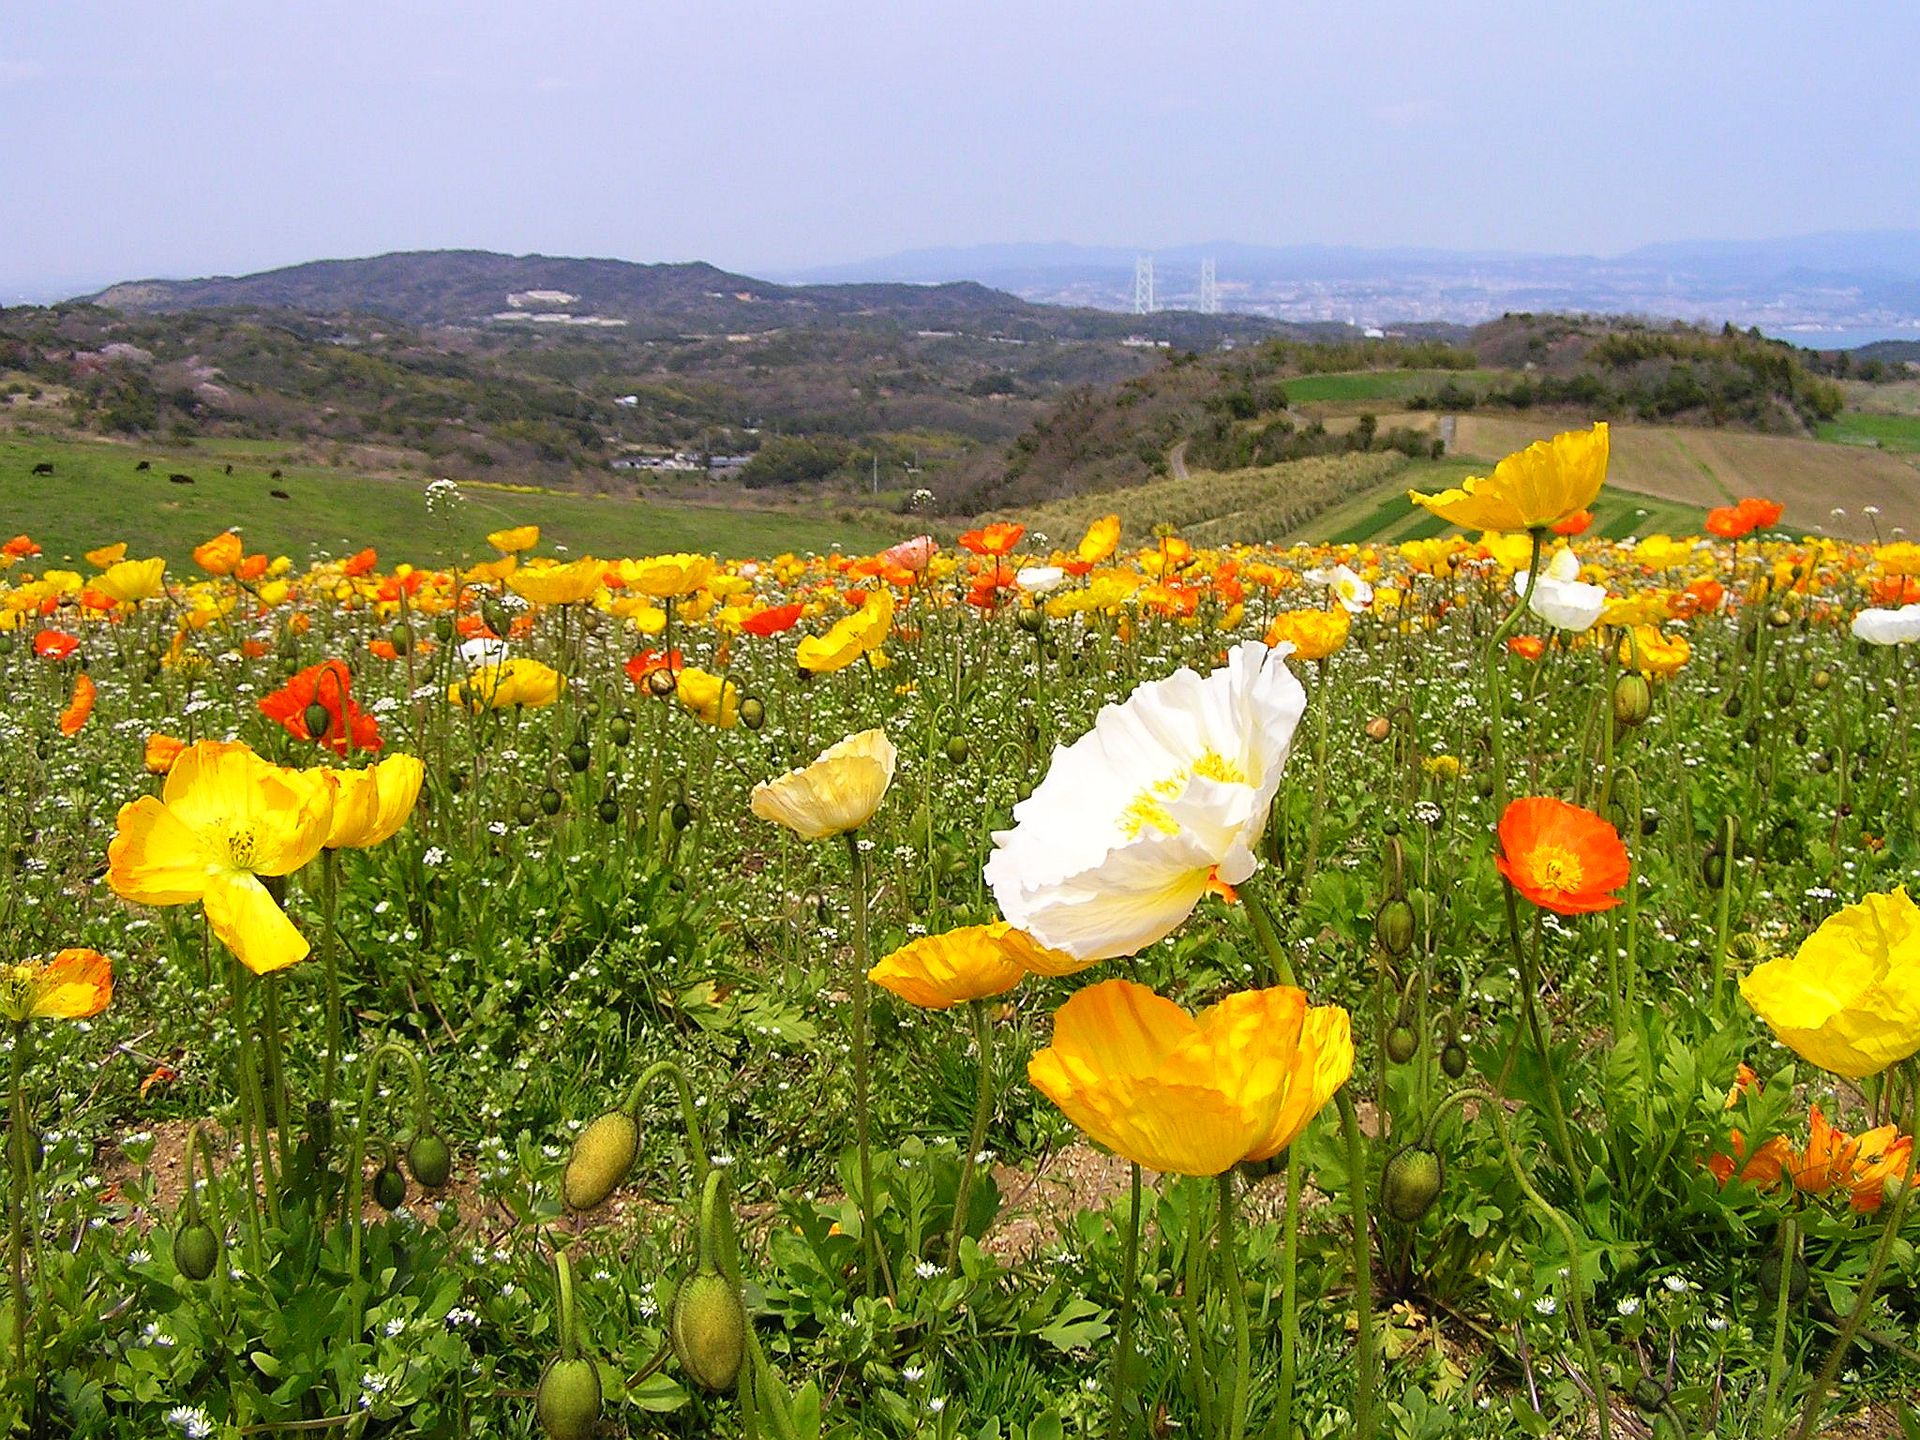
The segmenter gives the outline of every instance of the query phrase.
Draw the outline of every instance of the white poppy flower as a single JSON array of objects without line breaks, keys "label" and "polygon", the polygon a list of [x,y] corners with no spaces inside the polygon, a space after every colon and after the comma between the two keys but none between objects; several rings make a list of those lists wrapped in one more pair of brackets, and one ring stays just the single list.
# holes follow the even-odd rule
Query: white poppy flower
[{"label": "white poppy flower", "polygon": [[1318,567],[1305,573],[1303,578],[1309,583],[1328,587],[1346,610],[1350,613],[1359,613],[1367,609],[1373,598],[1373,587],[1344,563],[1333,567]]},{"label": "white poppy flower", "polygon": [[[1580,564],[1571,547],[1557,549],[1535,585],[1528,609],[1558,629],[1576,633],[1585,631],[1597,623],[1607,600],[1606,588],[1579,581]],[[1515,594],[1525,595],[1530,572],[1518,571],[1513,580]]]},{"label": "white poppy flower", "polygon": [[1204,678],[1189,668],[1138,687],[1123,704],[1104,706],[1090,731],[1069,747],[1057,748],[1042,784],[1013,810],[1014,829],[998,833],[985,872],[1004,918],[1045,945],[1086,961],[1133,954],[1178,929],[1214,881],[1238,885],[1257,868],[1253,847],[1264,827],[1307,697],[1284,660],[1294,647],[1245,642],[1231,651],[1226,665]]},{"label": "white poppy flower", "polygon": [[1054,566],[1034,566],[1023,568],[1016,573],[1015,580],[1020,589],[1032,595],[1043,595],[1059,587],[1066,579],[1066,572],[1062,568]]},{"label": "white poppy flower", "polygon": [[504,663],[508,656],[508,646],[504,640],[485,636],[478,636],[464,641],[459,647],[459,655],[470,670]]},{"label": "white poppy flower", "polygon": [[1888,646],[1908,643],[1920,638],[1920,602],[1893,609],[1871,608],[1862,610],[1854,618],[1851,629],[1854,637],[1875,645]]}]

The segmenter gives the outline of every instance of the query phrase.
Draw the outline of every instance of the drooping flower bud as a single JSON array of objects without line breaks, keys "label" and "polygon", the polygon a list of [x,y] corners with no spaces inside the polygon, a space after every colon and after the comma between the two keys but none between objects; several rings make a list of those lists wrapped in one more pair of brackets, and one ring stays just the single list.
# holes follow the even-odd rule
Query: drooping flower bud
[{"label": "drooping flower bud", "polygon": [[586,1211],[601,1206],[625,1179],[636,1157],[639,1137],[636,1123],[625,1111],[615,1109],[598,1116],[585,1127],[575,1141],[562,1181],[562,1199],[569,1210]]},{"label": "drooping flower bud", "polygon": [[1404,1223],[1417,1223],[1428,1211],[1440,1193],[1444,1182],[1444,1166],[1438,1151],[1417,1143],[1402,1148],[1388,1162],[1383,1175],[1381,1194],[1384,1207],[1391,1217]]},{"label": "drooping flower bud", "polygon": [[692,1380],[709,1391],[723,1391],[733,1386],[744,1358],[747,1316],[737,1288],[715,1269],[704,1268],[682,1281],[674,1296],[670,1321],[670,1338],[681,1367]]},{"label": "drooping flower bud", "polygon": [[550,1440],[592,1440],[598,1431],[603,1402],[603,1391],[597,1364],[591,1358],[579,1357],[568,1359],[555,1357],[543,1372],[536,1394],[536,1415]]},{"label": "drooping flower bud", "polygon": [[416,1182],[429,1189],[440,1189],[451,1177],[452,1159],[450,1148],[444,1138],[436,1131],[428,1130],[416,1136],[407,1149],[407,1167]]},{"label": "drooping flower bud", "polygon": [[206,1281],[218,1264],[221,1246],[218,1235],[196,1209],[187,1215],[176,1231],[173,1242],[174,1264],[181,1274],[196,1282]]}]

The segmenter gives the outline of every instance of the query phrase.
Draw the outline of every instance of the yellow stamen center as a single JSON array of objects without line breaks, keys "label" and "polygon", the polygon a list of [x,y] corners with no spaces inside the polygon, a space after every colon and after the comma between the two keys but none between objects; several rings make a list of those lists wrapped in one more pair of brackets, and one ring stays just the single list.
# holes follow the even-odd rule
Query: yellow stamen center
[{"label": "yellow stamen center", "polygon": [[238,829],[228,833],[227,845],[230,862],[235,869],[249,870],[253,868],[256,856],[257,842],[254,832],[250,829]]},{"label": "yellow stamen center", "polygon": [[1177,834],[1179,828],[1166,806],[1181,796],[1193,778],[1202,777],[1222,783],[1249,783],[1242,769],[1212,749],[1207,749],[1188,767],[1141,790],[1121,813],[1121,829],[1128,838],[1137,838],[1149,828],[1167,835]]},{"label": "yellow stamen center", "polygon": [[1583,889],[1584,869],[1578,854],[1563,847],[1548,845],[1535,850],[1532,864],[1534,884],[1539,888],[1571,893]]}]

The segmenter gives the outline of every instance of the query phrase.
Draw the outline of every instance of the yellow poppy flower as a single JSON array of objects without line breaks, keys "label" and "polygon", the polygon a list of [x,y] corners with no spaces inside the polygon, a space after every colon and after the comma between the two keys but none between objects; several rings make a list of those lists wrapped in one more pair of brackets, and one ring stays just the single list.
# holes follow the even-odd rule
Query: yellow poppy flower
[{"label": "yellow poppy flower", "polygon": [[1301,609],[1284,612],[1275,617],[1265,636],[1265,643],[1270,647],[1290,642],[1298,659],[1309,661],[1323,660],[1346,644],[1351,628],[1351,616],[1343,606],[1328,610]]},{"label": "yellow poppy flower", "polygon": [[621,562],[621,577],[629,589],[655,599],[668,599],[688,595],[700,589],[713,577],[716,567],[711,557],[688,553],[674,553]]},{"label": "yellow poppy flower", "polygon": [[483,665],[472,671],[464,681],[455,682],[448,691],[451,703],[470,708],[506,709],[515,706],[534,708],[554,704],[565,685],[565,677],[540,662],[525,658],[512,658],[495,665]]},{"label": "yellow poppy flower", "polygon": [[844,668],[883,644],[891,632],[894,604],[891,592],[883,589],[871,596],[861,608],[837,621],[824,636],[803,638],[798,645],[795,657],[801,669],[816,673],[830,673]]},{"label": "yellow poppy flower", "polygon": [[541,532],[536,524],[504,529],[489,533],[486,538],[489,544],[504,554],[512,555],[529,550],[538,544]]},{"label": "yellow poppy flower", "polygon": [[680,704],[702,722],[730,729],[738,723],[741,696],[737,686],[722,677],[694,667],[688,667],[677,671],[675,693]]},{"label": "yellow poppy flower", "polygon": [[106,957],[87,948],[62,949],[51,961],[0,965],[0,1018],[19,1024],[33,1019],[48,1018],[83,1019],[99,1014],[110,1001],[112,990],[111,964]]},{"label": "yellow poppy flower", "polygon": [[416,805],[424,776],[423,762],[411,755],[397,754],[357,771],[318,771],[334,788],[332,820],[326,844],[329,849],[374,847],[392,837],[406,822]]},{"label": "yellow poppy flower", "polygon": [[1014,951],[992,932],[1011,928],[981,925],[918,938],[892,952],[871,969],[867,978],[912,1004],[927,1009],[947,1009],[958,1004],[999,995],[1013,989],[1027,972]]},{"label": "yellow poppy flower", "polygon": [[513,592],[532,602],[549,605],[581,603],[591,598],[603,585],[606,567],[603,562],[587,557],[568,564],[532,564],[520,567],[506,578],[506,584]]},{"label": "yellow poppy flower", "polygon": [[[1644,674],[1662,679],[1671,679],[1692,657],[1689,642],[1682,635],[1664,636],[1655,625],[1636,625],[1633,630],[1632,644],[1623,636],[1618,650],[1621,664],[1637,669]],[[1638,646],[1638,665],[1634,663],[1634,647]]]},{"label": "yellow poppy flower", "polygon": [[107,570],[124,559],[127,548],[126,542],[118,542],[84,552],[86,561],[98,570]]},{"label": "yellow poppy flower", "polygon": [[1598,421],[1590,431],[1567,431],[1518,451],[1499,462],[1491,476],[1466,478],[1460,487],[1429,495],[1409,490],[1409,498],[1441,518],[1466,529],[1514,531],[1547,527],[1591,505],[1604,484],[1609,454],[1608,425]]},{"label": "yellow poppy flower", "polygon": [[1268,1159],[1290,1144],[1348,1078],[1354,1058],[1348,1013],[1339,1006],[1311,1007],[1303,990],[1285,986],[1237,993],[1194,1016],[1135,982],[1115,979],[1080,990],[1056,1014],[1052,1044],[1029,1061],[1029,1078],[1082,1132],[1120,1156],[1157,1172],[1216,1176],[1242,1161]]},{"label": "yellow poppy flower", "polygon": [[806,839],[820,839],[849,832],[868,822],[890,788],[896,765],[896,749],[882,730],[872,729],[841,740],[822,753],[812,764],[755,786],[750,797],[750,809],[755,816],[783,825]]},{"label": "yellow poppy flower", "polygon": [[93,582],[94,588],[114,599],[126,603],[136,603],[150,598],[161,590],[166,562],[161,556],[144,560],[121,560],[107,567]]},{"label": "yellow poppy flower", "polygon": [[310,861],[325,844],[332,818],[332,788],[316,785],[265,761],[238,742],[201,741],[181,753],[170,769],[161,798],[145,796],[121,808],[109,854],[108,883],[116,894],[134,903],[163,906],[200,901],[213,932],[250,970],[262,974],[294,964],[306,956],[310,948],[258,877],[288,875]]},{"label": "yellow poppy flower", "polygon": [[1092,522],[1076,547],[1076,559],[1087,564],[1100,564],[1109,559],[1116,550],[1121,534],[1121,522],[1118,514],[1109,514]]},{"label": "yellow poppy flower", "polygon": [[1742,995],[1785,1045],[1813,1064],[1853,1080],[1873,1075],[1920,1051],[1920,912],[1902,887],[1890,893],[1872,894],[1828,917],[1793,955],[1766,961],[1740,980]]}]

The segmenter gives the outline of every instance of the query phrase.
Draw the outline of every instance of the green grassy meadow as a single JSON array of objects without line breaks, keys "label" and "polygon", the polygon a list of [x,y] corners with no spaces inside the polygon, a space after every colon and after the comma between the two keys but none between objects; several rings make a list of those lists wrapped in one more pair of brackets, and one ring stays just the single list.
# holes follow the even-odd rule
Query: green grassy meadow
[{"label": "green grassy meadow", "polygon": [[1920,416],[1848,411],[1816,428],[1819,439],[1855,445],[1876,445],[1882,449],[1906,453],[1920,453]]},{"label": "green grassy meadow", "polygon": [[[133,555],[160,554],[176,565],[186,562],[194,545],[231,526],[240,526],[250,549],[305,559],[373,546],[391,561],[442,564],[487,553],[484,536],[497,528],[537,522],[546,543],[579,554],[631,555],[683,550],[739,555],[830,549],[871,550],[900,537],[888,527],[863,517],[844,522],[825,509],[756,509],[656,502],[545,491],[523,493],[485,482],[460,482],[465,501],[452,517],[429,516],[423,482],[356,475],[322,467],[276,466],[272,454],[238,442],[198,445],[187,451],[12,436],[0,438],[0,536],[29,533],[51,560],[74,559],[103,544],[126,540]],[[51,478],[30,473],[43,460],[56,467]],[[175,471],[195,477],[191,487],[168,482]],[[143,457],[153,462],[147,473],[134,468]]]},{"label": "green grassy meadow", "polygon": [[1484,370],[1401,369],[1318,374],[1288,379],[1282,383],[1291,406],[1383,401],[1400,401],[1438,389],[1450,380],[1463,387],[1484,384],[1501,378],[1500,371]]}]

